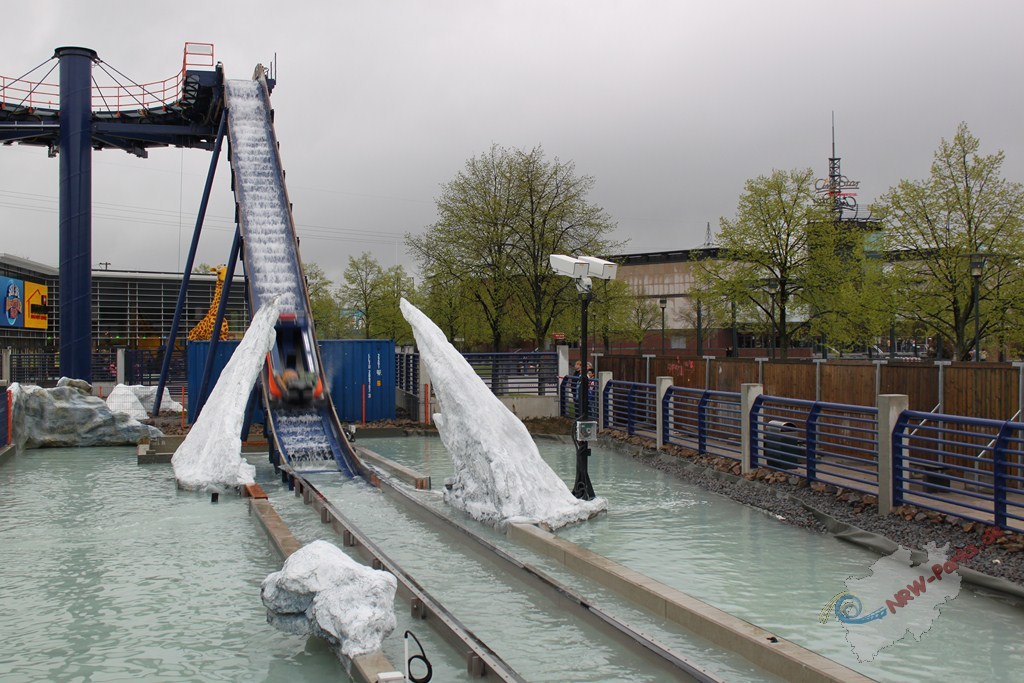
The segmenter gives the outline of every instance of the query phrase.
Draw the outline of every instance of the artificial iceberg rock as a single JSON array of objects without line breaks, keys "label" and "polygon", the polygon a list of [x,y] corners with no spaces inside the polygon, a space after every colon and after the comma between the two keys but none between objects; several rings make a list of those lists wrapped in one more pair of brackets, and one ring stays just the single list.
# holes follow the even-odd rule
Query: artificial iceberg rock
[{"label": "artificial iceberg rock", "polygon": [[511,522],[538,523],[552,529],[590,518],[608,507],[604,498],[586,501],[575,498],[566,485],[542,458],[526,426],[490,390],[434,323],[413,305],[403,299],[400,304],[403,315],[412,327],[420,353],[439,399],[441,414],[433,416],[440,436],[454,463],[455,474],[444,492],[446,502],[482,522],[500,527]]},{"label": "artificial iceberg rock", "polygon": [[202,411],[184,440],[174,454],[171,461],[179,487],[188,490],[225,487],[232,488],[254,482],[255,468],[241,457],[241,429],[249,396],[266,357],[275,340],[275,328],[279,311],[276,298],[260,308],[221,374]]},{"label": "artificial iceberg rock", "polygon": [[14,405],[12,419],[12,430],[15,442],[22,448],[115,446],[120,445],[134,445],[143,440],[162,436],[158,429],[144,424],[126,414],[112,411],[102,398],[92,396],[92,387],[83,380],[61,378],[56,388],[45,389],[34,385],[11,384]]},{"label": "artificial iceberg rock", "polygon": [[267,576],[261,584],[261,598],[267,610],[267,621],[282,631],[298,635],[313,635],[324,638],[344,655],[351,658],[379,650],[383,639],[395,629],[394,599],[398,581],[388,572],[375,570],[359,564],[331,543],[319,540],[305,546],[291,555],[280,570]]},{"label": "artificial iceberg rock", "polygon": [[110,393],[106,400],[107,406],[114,412],[124,413],[137,420],[143,420],[149,417],[146,409],[133,391],[128,387],[119,383]]},{"label": "artificial iceberg rock", "polygon": [[[135,395],[149,414],[152,414],[158,387],[153,386],[133,385],[126,385]],[[184,409],[183,405],[172,398],[168,389],[165,387],[162,394],[161,403],[161,412],[168,411],[168,412],[181,413]]]}]

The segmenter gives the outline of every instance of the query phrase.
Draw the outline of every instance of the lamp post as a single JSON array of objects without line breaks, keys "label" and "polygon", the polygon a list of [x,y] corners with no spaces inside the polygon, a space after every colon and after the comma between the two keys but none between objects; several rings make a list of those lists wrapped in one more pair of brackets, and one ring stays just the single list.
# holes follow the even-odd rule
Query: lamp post
[{"label": "lamp post", "polygon": [[970,272],[973,279],[973,296],[974,318],[974,362],[980,362],[980,322],[979,299],[980,279],[982,275],[985,264],[985,258],[983,254],[976,253],[971,255],[970,268]]},{"label": "lamp post", "polygon": [[733,356],[738,357],[738,343],[737,320],[736,303],[734,299],[731,303],[731,347],[733,351]]},{"label": "lamp post", "polygon": [[666,351],[665,346],[665,313],[667,302],[666,298],[659,299],[659,304],[661,311],[661,353],[664,357]]},{"label": "lamp post", "polygon": [[588,441],[596,435],[598,426],[596,422],[589,420],[589,401],[590,381],[587,374],[588,340],[588,306],[593,297],[591,277],[614,280],[618,266],[611,262],[588,256],[573,257],[553,253],[550,257],[550,265],[555,272],[573,278],[576,285],[581,303],[581,373],[578,381],[579,403],[573,438],[576,448],[576,476],[572,491],[574,496],[581,499],[591,500],[596,496],[588,474],[588,459],[591,453]]},{"label": "lamp post", "polygon": [[696,318],[697,332],[697,356],[703,356],[703,336],[702,313],[702,307],[701,302],[698,298],[696,312],[697,316]]},{"label": "lamp post", "polygon": [[771,356],[774,360],[775,356],[776,327],[775,320],[775,296],[778,290],[778,281],[773,279],[766,282],[766,288],[770,296],[771,313],[770,314],[770,338],[769,340]]}]

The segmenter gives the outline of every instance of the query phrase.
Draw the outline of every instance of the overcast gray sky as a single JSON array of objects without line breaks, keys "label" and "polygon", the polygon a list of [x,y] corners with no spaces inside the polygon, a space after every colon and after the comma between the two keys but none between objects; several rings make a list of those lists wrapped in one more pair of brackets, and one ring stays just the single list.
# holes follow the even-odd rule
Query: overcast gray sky
[{"label": "overcast gray sky", "polygon": [[[1024,51],[1019,47],[1024,5],[1016,1],[876,0],[842,3],[813,1],[481,0],[287,2],[186,0],[170,3],[37,1],[5,4],[1,75],[15,78],[50,57],[57,46],[76,45],[95,49],[103,61],[140,83],[162,80],[179,70],[185,41],[212,42],[229,78],[250,78],[255,64],[277,57],[276,126],[305,261],[317,262],[338,281],[349,257],[369,250],[384,267],[415,264],[404,251],[403,235],[432,224],[439,187],[492,144],[528,149],[536,145],[597,181],[590,199],[613,216],[626,252],[674,250],[702,245],[707,222],[733,215],[745,180],[778,169],[811,168],[826,177],[833,110],[843,174],[861,181],[859,200],[865,206],[902,178],[924,178],[940,138],[952,138],[959,121],[966,121],[986,152],[1006,151],[1005,177],[1024,180]],[[93,261],[117,268],[176,270],[183,265],[210,157],[202,150],[154,149],[146,161],[111,149],[94,155]],[[57,162],[38,147],[0,147],[0,218],[5,252],[57,265]],[[223,263],[229,251],[233,210],[226,166],[223,162],[198,260]]]}]

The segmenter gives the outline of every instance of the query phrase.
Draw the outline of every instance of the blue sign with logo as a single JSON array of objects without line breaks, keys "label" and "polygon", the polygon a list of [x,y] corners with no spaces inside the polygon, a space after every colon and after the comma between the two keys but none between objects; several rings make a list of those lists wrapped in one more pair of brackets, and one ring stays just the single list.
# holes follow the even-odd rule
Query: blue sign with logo
[{"label": "blue sign with logo", "polygon": [[5,325],[9,327],[24,327],[24,281],[10,278],[0,278],[0,284],[2,284],[4,295],[4,316],[2,320]]}]

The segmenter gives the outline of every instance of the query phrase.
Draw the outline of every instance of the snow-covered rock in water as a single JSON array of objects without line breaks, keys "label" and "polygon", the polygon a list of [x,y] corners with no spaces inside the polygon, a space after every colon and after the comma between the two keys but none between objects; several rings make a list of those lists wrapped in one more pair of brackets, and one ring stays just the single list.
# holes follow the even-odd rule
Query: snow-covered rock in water
[{"label": "snow-covered rock in water", "polygon": [[107,406],[114,412],[118,412],[126,414],[131,417],[138,420],[143,420],[148,418],[148,414],[146,409],[131,389],[124,385],[118,384],[110,393],[106,400]]},{"label": "snow-covered rock in water", "polygon": [[254,482],[255,468],[241,457],[241,431],[247,402],[252,388],[265,361],[265,356],[275,342],[275,325],[278,319],[279,307],[276,299],[261,307],[253,319],[241,342],[226,365],[195,423],[172,457],[174,474],[181,488],[189,490],[231,488]]},{"label": "snow-covered rock in water", "polygon": [[319,540],[305,546],[291,555],[280,570],[267,576],[261,584],[261,598],[267,610],[267,621],[283,631],[299,635],[314,635],[325,639],[349,658],[380,650],[383,639],[395,629],[394,598],[397,588],[396,578],[388,572],[375,570],[359,564],[331,543]]},{"label": "snow-covered rock in water", "polygon": [[577,498],[543,459],[525,425],[493,394],[460,353],[449,343],[440,329],[416,307],[403,299],[400,304],[403,315],[412,327],[421,358],[426,365],[434,390],[438,395],[441,413],[434,416],[440,437],[453,461],[456,475],[446,484],[444,495],[448,503],[482,522],[500,527],[512,522],[538,523],[552,529],[590,518],[608,507],[604,498],[585,501]]},{"label": "snow-covered rock in water", "polygon": [[92,387],[83,380],[61,378],[56,388],[45,389],[34,385],[12,384],[10,388],[13,398],[12,428],[14,441],[22,448],[134,445],[143,440],[163,436],[158,429],[144,424],[126,414],[112,411],[103,399],[92,395]]},{"label": "snow-covered rock in water", "polygon": [[[130,385],[126,385],[135,395],[148,413],[152,414],[156,396],[157,386]],[[172,398],[168,388],[165,387],[162,395],[160,408],[161,412],[167,411],[177,413],[183,412],[183,405]]]}]

